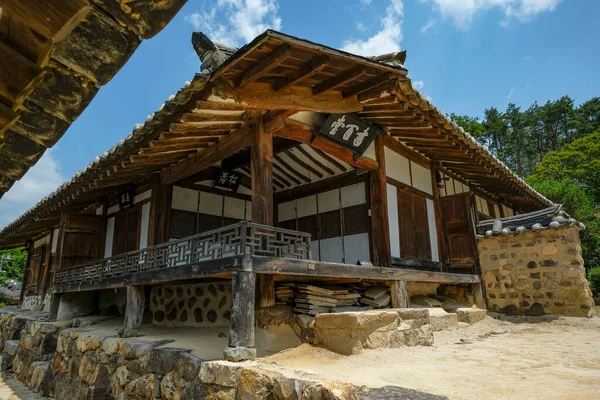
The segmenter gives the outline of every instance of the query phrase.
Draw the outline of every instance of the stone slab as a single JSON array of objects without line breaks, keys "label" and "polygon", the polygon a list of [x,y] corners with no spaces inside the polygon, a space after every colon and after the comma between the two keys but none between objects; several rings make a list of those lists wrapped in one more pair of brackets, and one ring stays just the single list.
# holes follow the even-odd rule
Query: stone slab
[{"label": "stone slab", "polygon": [[458,328],[458,317],[456,313],[449,313],[444,310],[440,308],[431,308],[425,310],[428,311],[430,324],[434,331],[438,331],[453,330]]},{"label": "stone slab", "polygon": [[467,323],[472,324],[484,319],[487,315],[487,310],[477,308],[473,307],[474,308],[460,308],[456,310],[456,314],[459,322],[463,322]]},{"label": "stone slab", "polygon": [[224,350],[224,358],[228,361],[235,361],[235,362],[248,360],[252,360],[256,358],[256,348],[245,347],[241,346],[235,347],[226,347]]}]

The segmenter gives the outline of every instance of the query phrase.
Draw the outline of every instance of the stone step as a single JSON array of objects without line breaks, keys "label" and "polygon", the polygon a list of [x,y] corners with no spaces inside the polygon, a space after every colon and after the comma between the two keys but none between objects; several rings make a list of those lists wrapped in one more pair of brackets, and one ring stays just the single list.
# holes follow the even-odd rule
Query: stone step
[{"label": "stone step", "polygon": [[453,313],[449,313],[442,309],[443,308],[428,308],[430,324],[434,331],[453,330],[459,328],[458,322],[458,318],[457,314]]},{"label": "stone step", "polygon": [[471,324],[475,323],[484,319],[488,315],[486,310],[475,307],[465,308],[457,308],[456,313],[459,322],[465,322]]}]

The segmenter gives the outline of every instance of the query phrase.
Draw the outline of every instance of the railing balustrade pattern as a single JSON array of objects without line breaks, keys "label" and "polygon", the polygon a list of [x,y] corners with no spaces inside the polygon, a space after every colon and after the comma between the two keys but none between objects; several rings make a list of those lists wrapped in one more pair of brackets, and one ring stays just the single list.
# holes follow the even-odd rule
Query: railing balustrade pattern
[{"label": "railing balustrade pattern", "polygon": [[121,277],[136,273],[192,264],[234,256],[251,255],[285,258],[304,259],[310,259],[310,247],[311,235],[307,233],[252,223],[247,221],[242,221],[235,224],[191,236],[186,238],[157,245],[103,259],[96,260],[58,271],[54,282],[55,286],[89,283],[103,279]]}]

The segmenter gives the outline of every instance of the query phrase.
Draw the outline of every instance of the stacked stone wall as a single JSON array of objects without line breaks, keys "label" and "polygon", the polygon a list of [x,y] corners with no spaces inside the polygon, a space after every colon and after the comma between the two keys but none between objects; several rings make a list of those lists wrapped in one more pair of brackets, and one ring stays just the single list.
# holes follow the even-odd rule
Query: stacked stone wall
[{"label": "stacked stone wall", "polygon": [[229,325],[231,305],[231,283],[227,281],[220,281],[216,282],[180,285],[166,285],[152,287],[149,304],[152,315],[152,323],[161,326],[219,327],[225,327]]},{"label": "stacked stone wall", "polygon": [[514,315],[524,315],[537,316],[547,314],[557,314],[573,316],[589,316],[592,311],[593,301],[588,281],[586,280],[578,229],[574,227],[555,228],[482,238],[477,241],[482,275],[485,287],[488,306],[489,310]]}]

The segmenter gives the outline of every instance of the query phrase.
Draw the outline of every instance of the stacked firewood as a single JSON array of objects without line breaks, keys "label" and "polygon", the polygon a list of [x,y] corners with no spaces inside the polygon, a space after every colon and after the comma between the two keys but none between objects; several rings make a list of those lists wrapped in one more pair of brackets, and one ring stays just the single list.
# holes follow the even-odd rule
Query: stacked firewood
[{"label": "stacked firewood", "polygon": [[335,312],[376,308],[384,307],[390,304],[390,298],[389,291],[386,286],[375,285],[359,282],[361,283],[333,285],[323,285],[288,283],[284,283],[276,285],[276,298],[278,302],[292,305],[294,312],[312,315],[323,313]]}]

